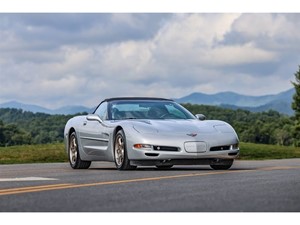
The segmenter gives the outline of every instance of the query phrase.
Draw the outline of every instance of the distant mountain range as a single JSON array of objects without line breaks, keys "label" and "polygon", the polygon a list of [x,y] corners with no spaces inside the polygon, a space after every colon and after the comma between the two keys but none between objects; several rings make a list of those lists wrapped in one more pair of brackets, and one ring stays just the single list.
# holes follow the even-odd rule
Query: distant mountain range
[{"label": "distant mountain range", "polygon": [[25,111],[29,111],[34,113],[41,112],[39,113],[54,114],[73,114],[85,112],[92,112],[92,110],[93,109],[82,106],[67,106],[63,107],[53,110],[42,107],[37,105],[25,104],[15,101],[12,101],[1,104],[0,103],[0,108],[14,108],[21,109]]},{"label": "distant mountain range", "polygon": [[[293,115],[293,111],[291,108],[292,97],[296,91],[294,89],[290,89],[290,90],[273,95],[255,96],[242,95],[232,92],[223,92],[215,94],[193,93],[187,96],[177,99],[173,99],[179,103],[186,103],[208,105],[212,105],[219,106],[224,108],[237,109],[243,109],[248,110],[254,112],[259,112],[271,110],[275,110],[281,113],[289,115]],[[10,101],[2,104],[0,104],[0,108],[14,108],[21,109],[25,111],[38,112],[50,114],[74,114],[84,112],[91,112],[94,110],[88,107],[80,106],[67,106],[63,107],[53,110],[42,107],[41,106],[25,104],[18,102],[14,101]]]},{"label": "distant mountain range", "polygon": [[186,103],[208,105],[213,105],[220,106],[225,108],[238,109],[245,109],[254,112],[259,112],[271,110],[275,110],[281,113],[289,115],[293,115],[294,112],[291,108],[292,99],[295,92],[296,91],[293,89],[273,95],[255,96],[242,95],[232,92],[223,92],[215,94],[210,95],[201,93],[193,93],[187,96],[177,99],[173,99],[180,103]]}]

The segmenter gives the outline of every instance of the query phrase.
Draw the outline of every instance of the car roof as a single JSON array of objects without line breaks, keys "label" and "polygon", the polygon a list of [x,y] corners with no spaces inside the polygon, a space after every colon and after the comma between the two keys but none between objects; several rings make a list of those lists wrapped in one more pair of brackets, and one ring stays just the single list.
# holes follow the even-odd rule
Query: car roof
[{"label": "car roof", "polygon": [[149,100],[164,101],[175,101],[171,99],[162,98],[150,97],[117,97],[115,98],[109,98],[102,101],[103,102],[119,101],[120,100]]}]

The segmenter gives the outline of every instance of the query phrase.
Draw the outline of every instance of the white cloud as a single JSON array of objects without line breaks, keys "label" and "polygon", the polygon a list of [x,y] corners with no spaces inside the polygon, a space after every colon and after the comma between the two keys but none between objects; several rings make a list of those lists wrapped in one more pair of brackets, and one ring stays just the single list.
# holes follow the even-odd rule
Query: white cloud
[{"label": "white cloud", "polygon": [[238,21],[233,22],[233,29],[237,32],[248,41],[253,40],[257,42],[261,42],[265,45],[260,47],[277,49],[296,48],[300,48],[297,46],[295,46],[295,42],[299,43],[300,39],[300,34],[299,27],[300,23],[299,18],[299,14],[243,14]]},{"label": "white cloud", "polygon": [[222,40],[225,34],[230,31],[232,22],[240,16],[237,14],[182,14],[175,16],[165,25],[158,33],[156,38],[161,46],[169,46],[170,44],[174,46],[179,47],[179,49],[186,48],[195,47],[199,45],[202,46],[212,46],[216,42]]},{"label": "white cloud", "polygon": [[[290,81],[293,77],[293,70],[297,69],[300,58],[298,53],[300,36],[299,25],[300,14],[289,15],[283,14],[169,14],[162,15],[128,14],[101,14],[100,21],[97,20],[97,14],[85,16],[81,14],[63,15],[66,19],[64,24],[59,24],[56,19],[48,15],[35,15],[29,18],[30,14],[18,17],[6,16],[6,22],[0,23],[0,75],[1,101],[18,100],[54,108],[64,105],[77,104],[92,106],[104,98],[118,96],[153,96],[177,98],[195,92],[215,93],[221,91],[234,91],[244,94],[263,94],[274,93],[291,88]],[[76,19],[78,15],[84,22],[76,29]],[[36,21],[40,17],[45,20]]]},{"label": "white cloud", "polygon": [[[260,36],[266,36],[271,38],[280,36],[281,37],[286,37],[290,35],[290,31],[293,26],[286,18],[284,14],[279,15],[267,14],[256,14],[258,15],[254,16],[251,14],[245,14],[236,26],[236,30],[250,37],[254,38]],[[249,24],[253,24],[250,27]],[[248,25],[247,27],[244,25]]]},{"label": "white cloud", "polygon": [[87,66],[93,58],[93,50],[91,49],[79,49],[75,47],[72,47],[64,46],[56,53],[60,55],[61,60],[62,61],[45,64],[40,65],[42,69],[47,73],[44,74],[49,74],[49,79],[58,76],[58,77],[63,76],[70,73],[76,74]]},{"label": "white cloud", "polygon": [[205,15],[194,14],[190,15],[184,15],[177,17],[167,25],[163,27],[155,38],[154,42],[158,51],[154,53],[160,55],[168,63],[175,64],[183,64],[184,66],[197,65],[201,67],[212,67],[227,65],[237,65],[246,63],[247,64],[258,62],[272,61],[277,59],[276,53],[259,48],[252,42],[240,45],[223,45],[223,40],[226,34],[231,31],[232,24],[239,18],[239,14],[213,14]]},{"label": "white cloud", "polygon": [[201,61],[202,61],[203,65],[214,66],[232,66],[236,65],[247,64],[267,62],[275,61],[277,60],[277,56],[276,52],[273,52],[262,49],[255,47],[253,43],[248,43],[243,45],[219,46],[217,48],[213,48],[203,53]]},{"label": "white cloud", "polygon": [[102,57],[103,60],[102,65],[111,73],[122,76],[122,74],[128,78],[128,79],[133,78],[137,75],[142,75],[144,71],[142,70],[149,64],[151,60],[151,53],[150,44],[147,42],[141,42],[127,41],[129,42],[124,42],[106,47],[103,51]]}]

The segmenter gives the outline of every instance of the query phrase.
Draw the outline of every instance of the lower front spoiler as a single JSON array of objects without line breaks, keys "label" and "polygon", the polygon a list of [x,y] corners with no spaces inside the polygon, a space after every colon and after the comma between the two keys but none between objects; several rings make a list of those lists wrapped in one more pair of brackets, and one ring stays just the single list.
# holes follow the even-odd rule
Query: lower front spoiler
[{"label": "lower front spoiler", "polygon": [[137,166],[150,166],[177,165],[221,165],[232,164],[232,163],[234,159],[230,159],[210,158],[206,158],[204,159],[178,159],[158,160],[134,160],[130,161],[130,165]]}]

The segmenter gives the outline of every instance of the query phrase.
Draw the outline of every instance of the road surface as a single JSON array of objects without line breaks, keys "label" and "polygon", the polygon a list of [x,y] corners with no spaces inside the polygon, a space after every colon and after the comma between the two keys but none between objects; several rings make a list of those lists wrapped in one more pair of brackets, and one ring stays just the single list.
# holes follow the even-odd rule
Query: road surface
[{"label": "road surface", "polygon": [[284,160],[252,161],[236,161],[231,169],[226,171],[216,171],[207,166],[176,166],[169,170],[160,170],[153,167],[141,167],[133,171],[117,171],[113,163],[103,162],[92,163],[91,169],[85,170],[72,170],[68,163],[36,164],[0,165],[0,212],[300,212],[300,159],[286,159]]}]

